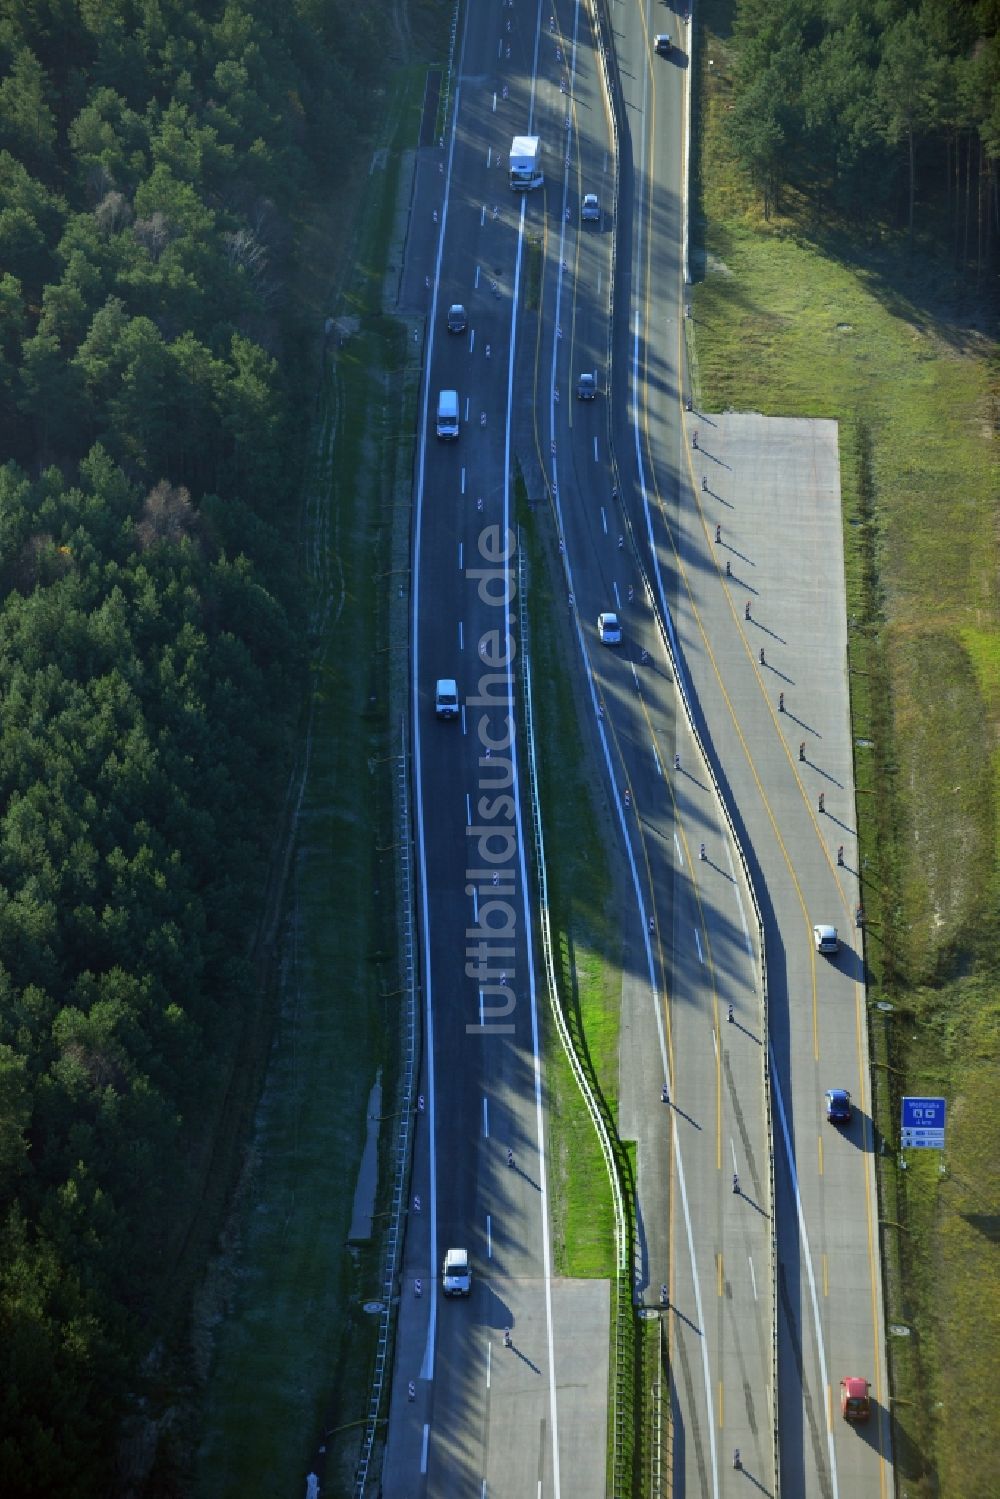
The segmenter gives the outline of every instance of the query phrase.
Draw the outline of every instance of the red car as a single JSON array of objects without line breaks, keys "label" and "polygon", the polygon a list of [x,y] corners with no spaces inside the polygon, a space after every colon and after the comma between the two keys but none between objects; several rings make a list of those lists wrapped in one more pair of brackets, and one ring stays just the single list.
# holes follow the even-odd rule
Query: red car
[{"label": "red car", "polygon": [[845,1377],[840,1382],[842,1416],[848,1423],[862,1423],[868,1421],[871,1415],[870,1382],[860,1377]]}]

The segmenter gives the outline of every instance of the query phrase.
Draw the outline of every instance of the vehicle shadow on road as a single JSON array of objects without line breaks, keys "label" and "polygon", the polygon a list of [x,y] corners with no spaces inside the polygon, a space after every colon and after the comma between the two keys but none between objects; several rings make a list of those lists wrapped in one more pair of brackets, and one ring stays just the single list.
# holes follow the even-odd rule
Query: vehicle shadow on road
[{"label": "vehicle shadow on road", "polygon": [[837,961],[833,966],[851,981],[860,983],[865,982],[865,969],[861,957],[849,946],[842,944],[837,955]]}]

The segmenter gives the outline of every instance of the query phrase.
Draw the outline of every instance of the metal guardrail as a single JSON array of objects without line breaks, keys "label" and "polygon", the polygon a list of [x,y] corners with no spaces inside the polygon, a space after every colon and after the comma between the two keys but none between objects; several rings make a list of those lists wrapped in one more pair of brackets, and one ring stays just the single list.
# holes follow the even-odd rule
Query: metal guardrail
[{"label": "metal guardrail", "polygon": [[[459,21],[460,0],[455,0],[450,28],[448,63],[446,68],[443,94],[439,108],[438,117],[439,121],[447,122],[450,108],[451,87],[454,70],[454,59]],[[439,143],[444,144],[442,135]]]},{"label": "metal guardrail", "polygon": [[[377,1346],[364,1434],[354,1480],[354,1499],[364,1499],[387,1381],[390,1376],[395,1307],[405,1229],[413,1141],[420,1034],[419,1026],[417,940],[414,922],[415,905],[410,804],[410,774],[406,722],[400,724],[401,747],[397,765],[396,787],[403,946],[403,991],[405,998],[405,1032],[400,1122],[397,1138],[394,1175],[381,1282],[382,1286]],[[450,106],[461,0],[455,0],[450,28],[448,60],[438,118],[447,122]]]},{"label": "metal guardrail", "polygon": [[417,942],[413,918],[414,902],[409,781],[410,774],[405,722],[400,729],[401,744],[396,773],[397,816],[400,833],[398,842],[403,934],[403,988],[405,1008],[405,1031],[400,1121],[396,1141],[395,1166],[382,1275],[377,1347],[364,1434],[354,1481],[354,1499],[364,1499],[387,1380],[390,1375],[396,1293],[404,1238],[415,1112],[415,1091],[419,1050]]},{"label": "metal guardrail", "polygon": [[633,1376],[624,1331],[632,1316],[630,1265],[632,1252],[632,1239],[616,1153],[606,1119],[578,1055],[561,1006],[550,923],[544,843],[538,787],[531,688],[531,672],[523,549],[518,545],[518,572],[520,647],[531,814],[539,895],[539,919],[546,983],[550,1008],[560,1039],[600,1144],[612,1191],[615,1225],[617,1269],[615,1299],[615,1375],[612,1394],[612,1463],[616,1495],[624,1494],[619,1474],[624,1457],[624,1428],[628,1397],[627,1385],[631,1385]]}]

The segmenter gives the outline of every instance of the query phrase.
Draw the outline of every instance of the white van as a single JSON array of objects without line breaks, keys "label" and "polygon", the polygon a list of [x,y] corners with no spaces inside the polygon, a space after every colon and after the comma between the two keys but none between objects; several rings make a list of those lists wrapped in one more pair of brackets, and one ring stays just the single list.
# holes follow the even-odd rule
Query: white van
[{"label": "white van", "polygon": [[443,1264],[442,1287],[445,1296],[468,1296],[471,1292],[471,1272],[467,1249],[451,1248],[446,1251]]},{"label": "white van", "polygon": [[460,714],[460,705],[457,686],[457,682],[453,679],[438,679],[435,688],[435,711],[437,718],[446,719],[458,718]]},{"label": "white van", "polygon": [[439,394],[436,424],[436,433],[438,438],[444,440],[456,440],[459,435],[459,398],[456,390],[442,389]]}]

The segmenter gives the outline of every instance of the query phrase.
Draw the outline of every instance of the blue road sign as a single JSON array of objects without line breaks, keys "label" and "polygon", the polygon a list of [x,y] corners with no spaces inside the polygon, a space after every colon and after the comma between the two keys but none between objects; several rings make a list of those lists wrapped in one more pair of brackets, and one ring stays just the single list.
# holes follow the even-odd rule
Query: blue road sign
[{"label": "blue road sign", "polygon": [[946,1105],[945,1098],[913,1097],[904,1097],[902,1101],[901,1118],[901,1148],[944,1148]]}]

